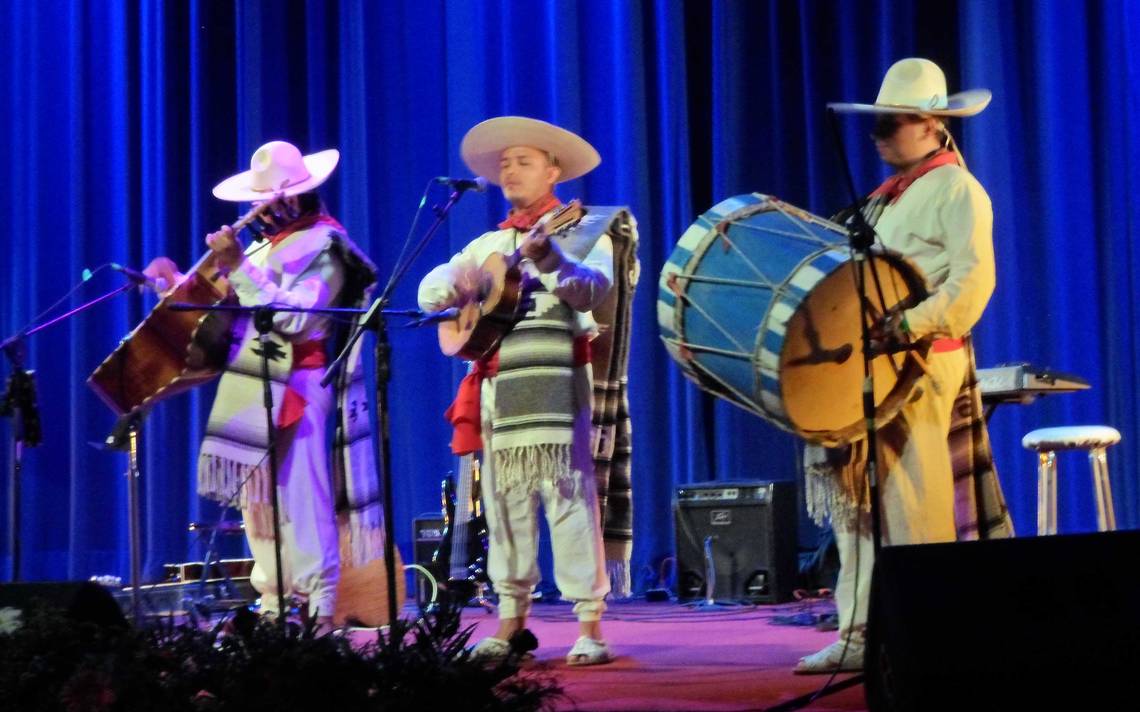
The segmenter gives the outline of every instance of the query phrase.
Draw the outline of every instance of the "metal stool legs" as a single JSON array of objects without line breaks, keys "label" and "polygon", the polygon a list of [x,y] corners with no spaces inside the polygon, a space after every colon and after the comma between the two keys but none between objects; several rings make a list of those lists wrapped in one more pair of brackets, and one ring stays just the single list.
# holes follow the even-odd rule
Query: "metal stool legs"
[{"label": "metal stool legs", "polygon": [[1038,535],[1048,535],[1055,534],[1057,530],[1057,470],[1055,453],[1051,451],[1040,451],[1038,455],[1038,509],[1037,513]]},{"label": "metal stool legs", "polygon": [[1104,447],[1090,450],[1089,455],[1093,478],[1093,486],[1096,500],[1099,531],[1115,531],[1116,523],[1107,463],[1106,451]]},{"label": "metal stool legs", "polygon": [[[1052,535],[1057,533],[1057,467],[1055,451],[1043,450],[1038,452],[1038,490],[1037,531],[1038,535]],[[1116,523],[1105,447],[1096,447],[1090,449],[1088,454],[1092,472],[1093,488],[1097,511],[1098,531],[1116,531]]]}]

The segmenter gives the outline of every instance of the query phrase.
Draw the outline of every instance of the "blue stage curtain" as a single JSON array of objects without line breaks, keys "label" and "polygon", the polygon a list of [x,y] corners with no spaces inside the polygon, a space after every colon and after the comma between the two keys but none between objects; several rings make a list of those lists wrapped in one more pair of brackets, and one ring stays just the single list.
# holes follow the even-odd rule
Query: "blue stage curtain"
[{"label": "blue stage curtain", "polygon": [[[8,256],[0,266],[0,332],[13,334],[68,290],[84,269],[112,261],[138,266],[163,253],[185,267],[203,253],[202,236],[241,213],[210,196],[212,184],[245,166],[252,151],[265,140],[288,139],[307,151],[338,147],[343,161],[323,192],[333,212],[386,274],[392,269],[426,182],[436,175],[466,175],[457,148],[466,129],[490,115],[521,114],[548,119],[586,135],[604,156],[601,168],[558,192],[599,204],[630,204],[639,221],[642,275],[636,299],[631,375],[634,430],[635,582],[673,550],[671,497],[676,484],[706,480],[795,478],[799,445],[792,437],[689,386],[659,344],[656,323],[656,276],[678,237],[698,214],[726,196],[757,190],[825,216],[850,202],[824,106],[828,100],[873,100],[884,69],[904,55],[929,56],[945,68],[951,88],[992,88],[995,102],[983,115],[952,124],[972,169],[994,198],[999,287],[976,335],[981,366],[1022,359],[1083,375],[1094,384],[1088,393],[998,409],[992,426],[997,462],[1019,533],[1032,533],[1035,508],[1034,458],[1018,442],[1033,427],[1080,422],[1115,424],[1125,438],[1109,455],[1120,526],[1140,524],[1137,326],[1140,157],[1139,10],[1130,2],[715,2],[564,0],[248,2],[126,0],[55,2],[2,4],[0,45],[7,49],[0,135],[5,139],[0,189],[9,226]],[[132,293],[29,338],[29,367],[36,371],[46,442],[27,452],[22,501],[23,579],[73,578],[127,571],[125,457],[95,449],[114,421],[83,380],[155,301]],[[438,508],[438,480],[453,466],[442,416],[462,369],[438,354],[433,332],[393,329],[392,429],[398,542],[409,559],[411,518]],[[213,389],[208,387],[157,406],[143,427],[144,567],[152,579],[162,564],[201,554],[185,525],[218,512],[195,495],[194,460]],[[419,276],[498,220],[507,206],[494,190],[466,196],[395,294],[394,306],[412,306]],[[1096,527],[1087,464],[1068,457],[1062,461],[1062,529],[1075,532]],[[845,116],[840,123],[859,192],[869,191],[886,175],[866,137],[869,120]],[[103,270],[63,303],[68,308],[121,283],[118,276]],[[9,572],[6,509],[1,516],[5,573]]]}]

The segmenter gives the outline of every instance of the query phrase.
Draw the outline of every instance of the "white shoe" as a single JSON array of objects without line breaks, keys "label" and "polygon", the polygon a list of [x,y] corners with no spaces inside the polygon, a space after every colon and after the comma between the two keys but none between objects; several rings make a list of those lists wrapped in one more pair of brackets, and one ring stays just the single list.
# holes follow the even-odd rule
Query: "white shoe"
[{"label": "white shoe", "polygon": [[567,655],[567,664],[573,666],[581,666],[605,664],[613,661],[613,656],[605,640],[598,640],[585,636],[580,636]]},{"label": "white shoe", "polygon": [[864,643],[860,640],[850,640],[850,642],[840,639],[816,653],[800,658],[793,671],[796,674],[828,674],[839,671],[850,671],[855,672],[863,670],[864,662]]}]

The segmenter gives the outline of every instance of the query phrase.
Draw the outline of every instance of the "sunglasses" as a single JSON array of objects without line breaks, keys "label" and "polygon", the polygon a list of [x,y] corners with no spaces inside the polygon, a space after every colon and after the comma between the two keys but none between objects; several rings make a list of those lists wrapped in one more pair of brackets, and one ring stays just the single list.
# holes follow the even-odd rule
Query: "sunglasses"
[{"label": "sunglasses", "polygon": [[925,117],[915,114],[879,114],[876,118],[875,123],[870,134],[873,139],[882,140],[891,138],[903,125],[923,122]]}]

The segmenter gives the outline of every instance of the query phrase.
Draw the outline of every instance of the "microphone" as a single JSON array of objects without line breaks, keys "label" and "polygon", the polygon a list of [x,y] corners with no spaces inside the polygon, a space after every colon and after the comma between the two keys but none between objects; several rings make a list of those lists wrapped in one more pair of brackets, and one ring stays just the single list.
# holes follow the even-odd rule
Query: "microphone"
[{"label": "microphone", "polygon": [[457,191],[462,192],[470,190],[476,192],[484,192],[489,184],[488,180],[482,176],[478,176],[473,179],[465,179],[453,178],[446,176],[441,176],[434,179],[434,182],[446,185]]},{"label": "microphone", "polygon": [[410,322],[407,326],[417,327],[439,322],[444,321],[458,319],[460,315],[461,311],[459,307],[451,307],[433,312],[422,312],[420,317]]},{"label": "microphone", "polygon": [[132,282],[138,285],[145,285],[157,290],[157,285],[155,280],[147,276],[141,272],[126,266],[112,262],[109,266],[114,270],[119,272],[128,278]]}]

